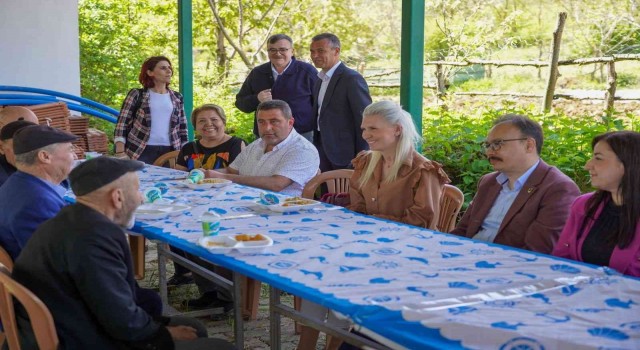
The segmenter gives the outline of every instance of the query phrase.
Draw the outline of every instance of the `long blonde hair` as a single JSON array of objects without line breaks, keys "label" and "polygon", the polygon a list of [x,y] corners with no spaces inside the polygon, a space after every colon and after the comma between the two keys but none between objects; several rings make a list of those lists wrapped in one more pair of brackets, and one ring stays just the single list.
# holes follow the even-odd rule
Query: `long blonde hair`
[{"label": "long blonde hair", "polygon": [[[371,116],[380,116],[389,124],[400,126],[400,133],[396,149],[394,162],[389,173],[382,182],[388,183],[395,180],[401,167],[405,160],[411,156],[415,144],[422,141],[422,137],[418,133],[413,122],[410,114],[402,109],[398,103],[387,100],[383,100],[367,106],[363,112],[363,120]],[[371,160],[361,176],[359,182],[361,186],[365,185],[371,178],[376,167],[383,155],[378,151],[371,151]]]}]

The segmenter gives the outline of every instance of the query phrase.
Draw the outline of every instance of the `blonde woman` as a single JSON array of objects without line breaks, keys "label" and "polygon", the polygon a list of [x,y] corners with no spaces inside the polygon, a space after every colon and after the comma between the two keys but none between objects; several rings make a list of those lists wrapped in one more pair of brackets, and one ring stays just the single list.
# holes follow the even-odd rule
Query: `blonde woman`
[{"label": "blonde woman", "polygon": [[435,230],[439,211],[439,203],[444,184],[451,182],[439,163],[427,159],[415,150],[414,145],[421,140],[412,121],[411,116],[396,103],[391,101],[380,101],[370,105],[363,111],[362,134],[371,151],[363,151],[352,161],[355,170],[351,180],[350,196],[351,202],[349,209],[369,215]]},{"label": "blonde woman", "polygon": [[[403,110],[399,104],[391,101],[379,101],[368,106],[364,109],[361,127],[363,139],[368,143],[371,151],[363,151],[352,161],[355,170],[350,181],[350,197],[351,203],[348,208],[354,211],[369,215],[431,229],[436,229],[440,199],[444,185],[450,181],[440,164],[427,159],[415,151],[414,145],[421,140],[409,114]],[[340,328],[348,328],[348,321],[337,319],[327,308],[303,299],[301,306],[301,312],[309,316],[319,319],[327,318],[327,323]],[[315,349],[319,331],[303,325],[297,350]],[[332,338],[326,348],[330,350],[337,349],[341,343],[340,339]]]}]

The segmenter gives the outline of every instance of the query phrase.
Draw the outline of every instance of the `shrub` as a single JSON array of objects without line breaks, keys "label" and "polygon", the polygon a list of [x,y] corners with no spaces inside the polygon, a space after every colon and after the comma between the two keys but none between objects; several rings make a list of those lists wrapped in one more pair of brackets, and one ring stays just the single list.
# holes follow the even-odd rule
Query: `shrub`
[{"label": "shrub", "polygon": [[635,86],[640,80],[635,74],[629,73],[618,73],[617,76],[617,86],[618,88]]}]

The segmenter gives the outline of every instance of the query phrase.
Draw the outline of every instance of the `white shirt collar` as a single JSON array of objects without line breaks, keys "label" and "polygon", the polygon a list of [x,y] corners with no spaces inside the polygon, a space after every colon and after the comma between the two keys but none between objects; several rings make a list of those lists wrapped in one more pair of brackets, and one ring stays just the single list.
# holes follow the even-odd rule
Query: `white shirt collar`
[{"label": "white shirt collar", "polygon": [[[286,138],[276,145],[273,148],[271,152],[276,151],[285,146],[294,138],[297,134],[296,130],[293,127],[291,131],[289,134]],[[261,148],[264,150],[266,145],[264,141],[261,137],[259,140]]]},{"label": "white shirt collar", "polygon": [[278,73],[272,63],[271,65],[272,73],[275,80],[277,77],[278,76],[284,74],[288,68],[289,68],[293,61],[293,57],[287,65],[282,72],[283,73]]},{"label": "white shirt collar", "polygon": [[335,71],[342,62],[340,61],[338,61],[332,68],[325,73],[321,70],[318,74],[318,77],[324,81],[326,81],[330,80]]}]

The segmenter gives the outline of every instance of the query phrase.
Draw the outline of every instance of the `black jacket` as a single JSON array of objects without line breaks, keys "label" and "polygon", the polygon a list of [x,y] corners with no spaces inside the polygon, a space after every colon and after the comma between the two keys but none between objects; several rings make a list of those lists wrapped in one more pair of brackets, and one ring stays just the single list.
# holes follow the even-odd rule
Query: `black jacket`
[{"label": "black jacket", "polygon": [[[136,283],[133,276],[130,250],[123,230],[99,212],[80,203],[63,208],[58,215],[42,224],[33,235],[15,262],[13,277],[39,297],[48,307],[53,317],[62,349],[174,349],[174,343],[165,325],[169,319],[155,320],[136,304],[135,295]],[[26,337],[30,338],[28,331],[20,330]]]}]

